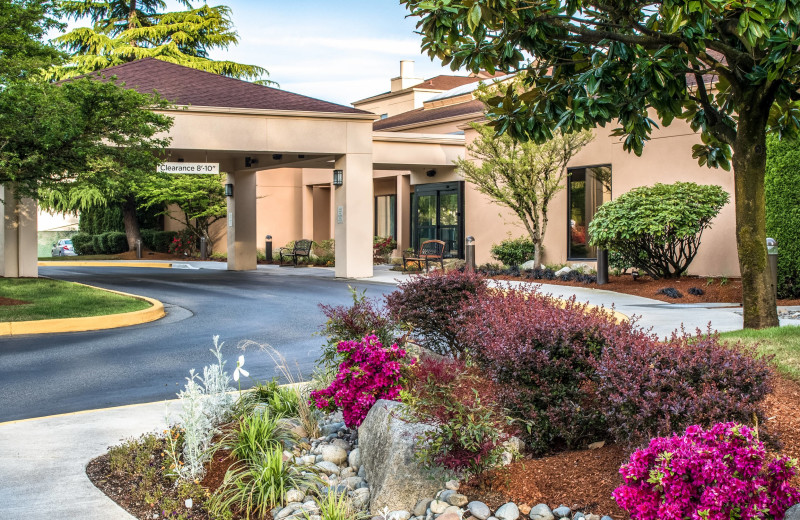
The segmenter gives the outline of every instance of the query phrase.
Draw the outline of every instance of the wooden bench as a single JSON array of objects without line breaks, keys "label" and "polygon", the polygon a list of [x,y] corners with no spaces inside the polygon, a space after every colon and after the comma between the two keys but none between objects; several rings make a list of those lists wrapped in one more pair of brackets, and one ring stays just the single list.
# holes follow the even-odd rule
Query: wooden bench
[{"label": "wooden bench", "polygon": [[284,265],[284,257],[291,258],[295,267],[297,267],[298,257],[310,257],[310,254],[313,241],[306,239],[302,239],[300,240],[296,240],[293,247],[283,247],[279,249],[280,265]]},{"label": "wooden bench", "polygon": [[403,253],[403,270],[407,269],[409,263],[413,264],[416,263],[419,269],[422,270],[422,263],[424,262],[426,272],[428,272],[430,262],[439,262],[443,271],[443,258],[445,247],[445,242],[440,240],[427,240],[420,245],[419,251],[408,255]]}]

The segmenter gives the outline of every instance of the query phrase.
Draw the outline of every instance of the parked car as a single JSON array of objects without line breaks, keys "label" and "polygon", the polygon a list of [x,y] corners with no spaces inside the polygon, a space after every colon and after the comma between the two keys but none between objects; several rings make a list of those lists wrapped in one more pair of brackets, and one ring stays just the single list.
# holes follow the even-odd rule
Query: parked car
[{"label": "parked car", "polygon": [[51,251],[51,256],[78,256],[74,249],[73,242],[69,239],[61,239],[54,245]]}]

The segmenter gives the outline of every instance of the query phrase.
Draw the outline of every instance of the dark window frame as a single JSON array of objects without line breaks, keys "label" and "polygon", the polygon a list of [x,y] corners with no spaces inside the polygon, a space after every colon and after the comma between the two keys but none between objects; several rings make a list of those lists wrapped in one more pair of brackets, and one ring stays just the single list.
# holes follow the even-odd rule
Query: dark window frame
[{"label": "dark window frame", "polygon": [[394,207],[392,216],[391,220],[392,228],[390,231],[393,240],[397,241],[397,194],[385,194],[383,195],[376,195],[374,198],[374,236],[378,236],[378,199],[381,197],[394,197]]},{"label": "dark window frame", "polygon": [[[599,164],[576,166],[567,168],[566,184],[567,200],[566,223],[566,255],[567,261],[596,261],[597,257],[574,257],[571,255],[572,247],[571,241],[572,199],[570,185],[572,172],[578,170],[587,170],[595,168],[601,168],[608,167],[611,171],[611,185],[609,191],[610,198],[613,199],[613,167],[612,163],[599,163]],[[587,236],[588,234],[588,222],[587,224]]]}]

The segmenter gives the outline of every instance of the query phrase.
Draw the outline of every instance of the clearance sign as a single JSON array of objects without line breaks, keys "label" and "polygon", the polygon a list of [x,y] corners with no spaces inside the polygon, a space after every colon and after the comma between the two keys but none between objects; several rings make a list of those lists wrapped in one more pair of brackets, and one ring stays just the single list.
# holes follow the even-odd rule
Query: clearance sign
[{"label": "clearance sign", "polygon": [[164,163],[160,163],[157,169],[158,173],[183,174],[219,174],[220,172],[219,163],[199,163],[177,162],[168,162]]}]

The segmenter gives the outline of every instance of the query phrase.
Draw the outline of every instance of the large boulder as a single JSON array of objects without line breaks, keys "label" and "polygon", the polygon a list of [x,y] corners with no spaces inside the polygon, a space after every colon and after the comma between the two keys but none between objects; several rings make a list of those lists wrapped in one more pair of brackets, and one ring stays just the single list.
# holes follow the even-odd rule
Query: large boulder
[{"label": "large boulder", "polygon": [[358,429],[358,435],[361,461],[366,471],[366,478],[371,488],[370,510],[375,514],[387,507],[389,511],[398,510],[413,510],[420,498],[434,496],[444,483],[433,480],[415,458],[415,439],[431,427],[402,420],[401,404],[393,401],[379,400],[373,405],[364,421]]}]

